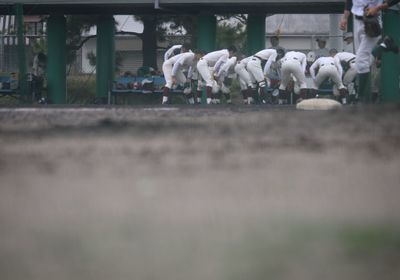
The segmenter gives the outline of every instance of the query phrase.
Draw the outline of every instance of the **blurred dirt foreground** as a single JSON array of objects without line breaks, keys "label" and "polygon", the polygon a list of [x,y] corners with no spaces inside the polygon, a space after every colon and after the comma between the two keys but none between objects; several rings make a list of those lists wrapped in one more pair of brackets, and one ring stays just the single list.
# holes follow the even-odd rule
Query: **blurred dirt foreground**
[{"label": "blurred dirt foreground", "polygon": [[291,107],[232,107],[190,107],[0,108],[0,280],[7,280],[307,280],[311,279],[336,280],[400,279],[400,106],[349,107],[334,111],[297,111]]}]

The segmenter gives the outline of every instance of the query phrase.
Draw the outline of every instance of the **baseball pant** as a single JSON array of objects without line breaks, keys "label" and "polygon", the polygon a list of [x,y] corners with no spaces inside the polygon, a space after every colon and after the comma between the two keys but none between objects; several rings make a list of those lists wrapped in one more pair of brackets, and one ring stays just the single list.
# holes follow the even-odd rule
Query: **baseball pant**
[{"label": "baseball pant", "polygon": [[373,37],[375,38],[370,37],[365,34],[364,25],[363,21],[358,19],[354,18],[354,41],[356,52],[356,69],[359,74],[370,73],[370,67],[372,63],[373,59],[372,52],[373,49],[376,45],[380,37]]},{"label": "baseball pant", "polygon": [[212,87],[213,85],[213,80],[210,69],[209,68],[206,60],[201,58],[197,64],[197,69],[200,76],[205,83],[207,87]]},{"label": "baseball pant", "polygon": [[335,85],[338,89],[342,89],[345,88],[340,77],[338,72],[335,66],[331,65],[327,64],[329,65],[324,65],[320,67],[318,73],[315,78],[313,82],[313,89],[319,90],[318,89],[322,82],[329,78],[335,83]]},{"label": "baseball pant", "polygon": [[258,83],[265,81],[265,80],[262,67],[261,66],[261,60],[255,57],[254,57],[248,61],[247,66],[246,65],[247,70],[254,78],[257,82]]},{"label": "baseball pant", "polygon": [[345,73],[343,77],[343,83],[346,87],[355,80],[355,78],[357,74],[357,70],[355,61],[351,61],[353,62],[350,62],[350,67]]},{"label": "baseball pant", "polygon": [[300,62],[294,59],[290,59],[285,61],[282,63],[281,73],[282,77],[280,86],[279,87],[280,90],[285,90],[291,78],[291,74],[294,76],[301,89],[303,89],[307,88],[307,85],[305,81],[305,75],[301,67]]},{"label": "baseball pant", "polygon": [[[173,85],[172,82],[172,72],[173,64],[171,63],[164,63],[162,67],[163,72],[166,82],[165,87],[171,89]],[[186,83],[186,78],[182,71],[178,71],[176,75],[176,83],[178,84],[182,84]]]},{"label": "baseball pant", "polygon": [[242,90],[246,90],[248,87],[255,88],[255,82],[256,82],[252,76],[249,73],[246,68],[246,66],[244,63],[240,63],[240,62],[236,64],[234,68],[235,73],[237,74],[239,78],[239,82]]}]

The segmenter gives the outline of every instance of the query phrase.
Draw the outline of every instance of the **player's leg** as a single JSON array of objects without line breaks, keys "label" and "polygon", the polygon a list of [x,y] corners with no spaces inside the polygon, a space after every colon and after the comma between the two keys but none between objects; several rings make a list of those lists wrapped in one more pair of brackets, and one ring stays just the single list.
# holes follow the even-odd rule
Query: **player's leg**
[{"label": "player's leg", "polygon": [[166,83],[163,89],[162,105],[163,104],[167,104],[169,100],[170,89],[172,88],[172,64],[167,62],[164,62],[162,66],[162,68],[164,76]]},{"label": "player's leg", "polygon": [[247,67],[248,70],[254,78],[257,83],[259,90],[259,95],[261,99],[261,103],[265,104],[266,102],[270,103],[271,102],[271,98],[267,98],[266,85],[267,85],[265,79],[261,65],[261,61],[258,59],[253,59],[248,62]]},{"label": "player's leg", "polygon": [[198,63],[197,64],[197,68],[199,73],[201,77],[204,81],[206,85],[207,103],[207,104],[211,104],[212,98],[212,92],[213,80],[211,76],[211,72],[210,71],[207,63],[204,59],[200,59]]}]

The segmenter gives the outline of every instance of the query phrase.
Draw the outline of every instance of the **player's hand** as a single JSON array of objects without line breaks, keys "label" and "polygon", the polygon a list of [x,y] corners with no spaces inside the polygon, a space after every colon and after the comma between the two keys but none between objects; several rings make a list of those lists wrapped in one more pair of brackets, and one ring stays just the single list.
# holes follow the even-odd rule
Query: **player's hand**
[{"label": "player's hand", "polygon": [[340,21],[339,26],[340,29],[344,31],[345,30],[347,29],[348,21],[348,19],[347,18],[343,16]]},{"label": "player's hand", "polygon": [[380,10],[378,6],[373,6],[375,7],[371,7],[367,8],[366,13],[367,16],[376,16],[379,12]]},{"label": "player's hand", "polygon": [[175,76],[172,76],[172,83],[173,85],[176,84],[177,81]]}]

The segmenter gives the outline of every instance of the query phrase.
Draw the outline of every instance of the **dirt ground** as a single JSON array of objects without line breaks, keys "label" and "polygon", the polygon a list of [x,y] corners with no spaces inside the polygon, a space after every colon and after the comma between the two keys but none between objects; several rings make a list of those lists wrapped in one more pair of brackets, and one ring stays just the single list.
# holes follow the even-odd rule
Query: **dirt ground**
[{"label": "dirt ground", "polygon": [[400,279],[400,106],[354,106],[335,111],[299,111],[291,107],[230,106],[200,107],[96,107],[0,108],[0,280],[90,279],[141,280],[240,280],[277,279],[281,280],[336,279]]}]

